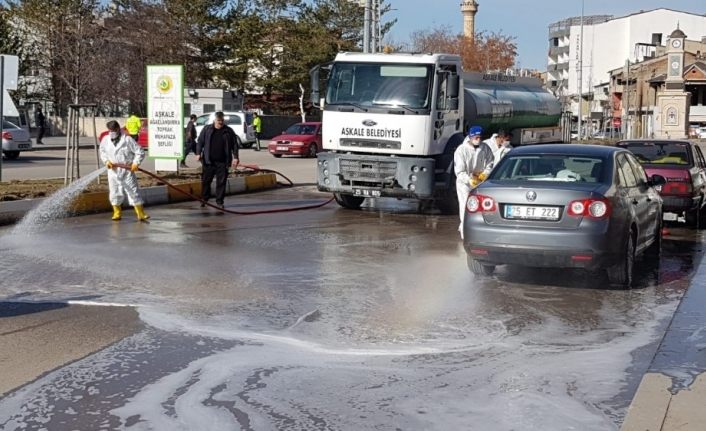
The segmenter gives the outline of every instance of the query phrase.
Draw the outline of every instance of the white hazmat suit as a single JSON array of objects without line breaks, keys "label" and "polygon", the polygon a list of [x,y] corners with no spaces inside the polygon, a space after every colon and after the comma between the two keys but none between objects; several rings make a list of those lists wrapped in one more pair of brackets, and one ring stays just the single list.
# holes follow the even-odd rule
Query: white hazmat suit
[{"label": "white hazmat suit", "polygon": [[481,175],[484,179],[489,174],[493,167],[494,158],[493,151],[490,146],[483,142],[479,142],[478,146],[473,145],[470,137],[466,137],[462,144],[456,150],[454,156],[454,167],[456,178],[456,186],[459,205],[459,212],[460,222],[459,231],[463,239],[463,223],[465,215],[465,208],[467,199],[474,186],[470,185],[473,178],[480,183],[478,179]]},{"label": "white hazmat suit", "polygon": [[[100,142],[100,159],[104,165],[109,161],[113,164],[119,164],[130,165],[135,164],[140,165],[145,156],[143,149],[137,144],[133,138],[126,134],[121,134],[120,138],[115,144],[107,133]],[[143,201],[138,191],[138,186],[136,174],[127,169],[116,167],[107,171],[109,187],[109,197],[110,203],[114,206],[119,206],[123,203],[125,194],[127,194],[129,204],[133,206],[141,206]]]}]

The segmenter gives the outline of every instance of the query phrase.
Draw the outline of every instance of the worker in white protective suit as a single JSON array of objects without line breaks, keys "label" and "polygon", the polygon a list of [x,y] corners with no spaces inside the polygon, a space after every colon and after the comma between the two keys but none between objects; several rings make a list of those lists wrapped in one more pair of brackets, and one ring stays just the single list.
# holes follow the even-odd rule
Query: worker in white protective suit
[{"label": "worker in white protective suit", "polygon": [[501,159],[512,149],[512,145],[510,143],[511,135],[503,130],[501,128],[498,132],[493,143],[495,145],[490,147],[493,149],[494,157],[494,162],[493,166],[497,166]]},{"label": "worker in white protective suit", "polygon": [[[126,133],[122,133],[120,126],[117,121],[109,121],[106,126],[110,132],[100,141],[100,158],[108,169],[109,199],[113,209],[112,220],[121,220],[121,206],[124,200],[125,194],[127,194],[129,204],[133,206],[139,221],[146,221],[149,217],[144,211],[142,198],[139,193],[137,178],[135,174],[145,156],[143,149]],[[116,167],[115,164],[129,165],[130,169]]]},{"label": "worker in white protective suit", "polygon": [[466,202],[471,191],[486,179],[493,167],[494,157],[492,149],[489,145],[481,141],[482,128],[479,126],[474,126],[469,129],[468,135],[464,140],[462,144],[456,149],[454,156],[454,167],[456,178],[456,186],[459,205],[459,212],[460,222],[459,231],[463,239],[463,224],[465,213]]}]

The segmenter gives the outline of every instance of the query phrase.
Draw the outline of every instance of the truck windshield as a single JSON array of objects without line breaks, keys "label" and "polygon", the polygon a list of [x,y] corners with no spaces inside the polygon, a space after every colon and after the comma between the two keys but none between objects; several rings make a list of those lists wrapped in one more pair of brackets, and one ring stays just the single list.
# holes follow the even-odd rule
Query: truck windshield
[{"label": "truck windshield", "polygon": [[354,63],[336,63],[331,71],[326,99],[326,103],[331,105],[342,104],[350,104],[358,106],[403,106],[411,108],[424,109],[429,108],[430,102],[430,89],[432,70],[431,65]]}]

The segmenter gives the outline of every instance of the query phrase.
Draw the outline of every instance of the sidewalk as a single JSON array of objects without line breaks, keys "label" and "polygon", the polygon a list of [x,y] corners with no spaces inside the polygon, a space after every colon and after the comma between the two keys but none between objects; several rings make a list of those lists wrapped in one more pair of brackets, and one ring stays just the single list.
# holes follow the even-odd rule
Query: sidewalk
[{"label": "sidewalk", "polygon": [[[37,144],[35,139],[32,137],[32,142],[33,146],[32,151],[55,150],[66,149],[66,136],[53,136],[51,137],[43,137],[43,144],[39,145]],[[95,143],[95,138],[91,137],[79,137],[79,148],[93,148]]]},{"label": "sidewalk", "polygon": [[648,371],[643,378],[632,402],[621,431],[701,431],[706,430],[706,265],[702,262],[693,278],[689,287],[677,309],[655,355]]}]

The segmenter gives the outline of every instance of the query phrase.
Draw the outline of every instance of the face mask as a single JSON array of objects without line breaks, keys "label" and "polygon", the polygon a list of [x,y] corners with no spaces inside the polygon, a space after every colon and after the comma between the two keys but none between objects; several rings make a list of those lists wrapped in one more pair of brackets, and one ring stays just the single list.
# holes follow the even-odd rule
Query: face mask
[{"label": "face mask", "polygon": [[114,140],[118,139],[120,133],[112,131],[108,133],[110,134],[109,135],[112,140]]}]

